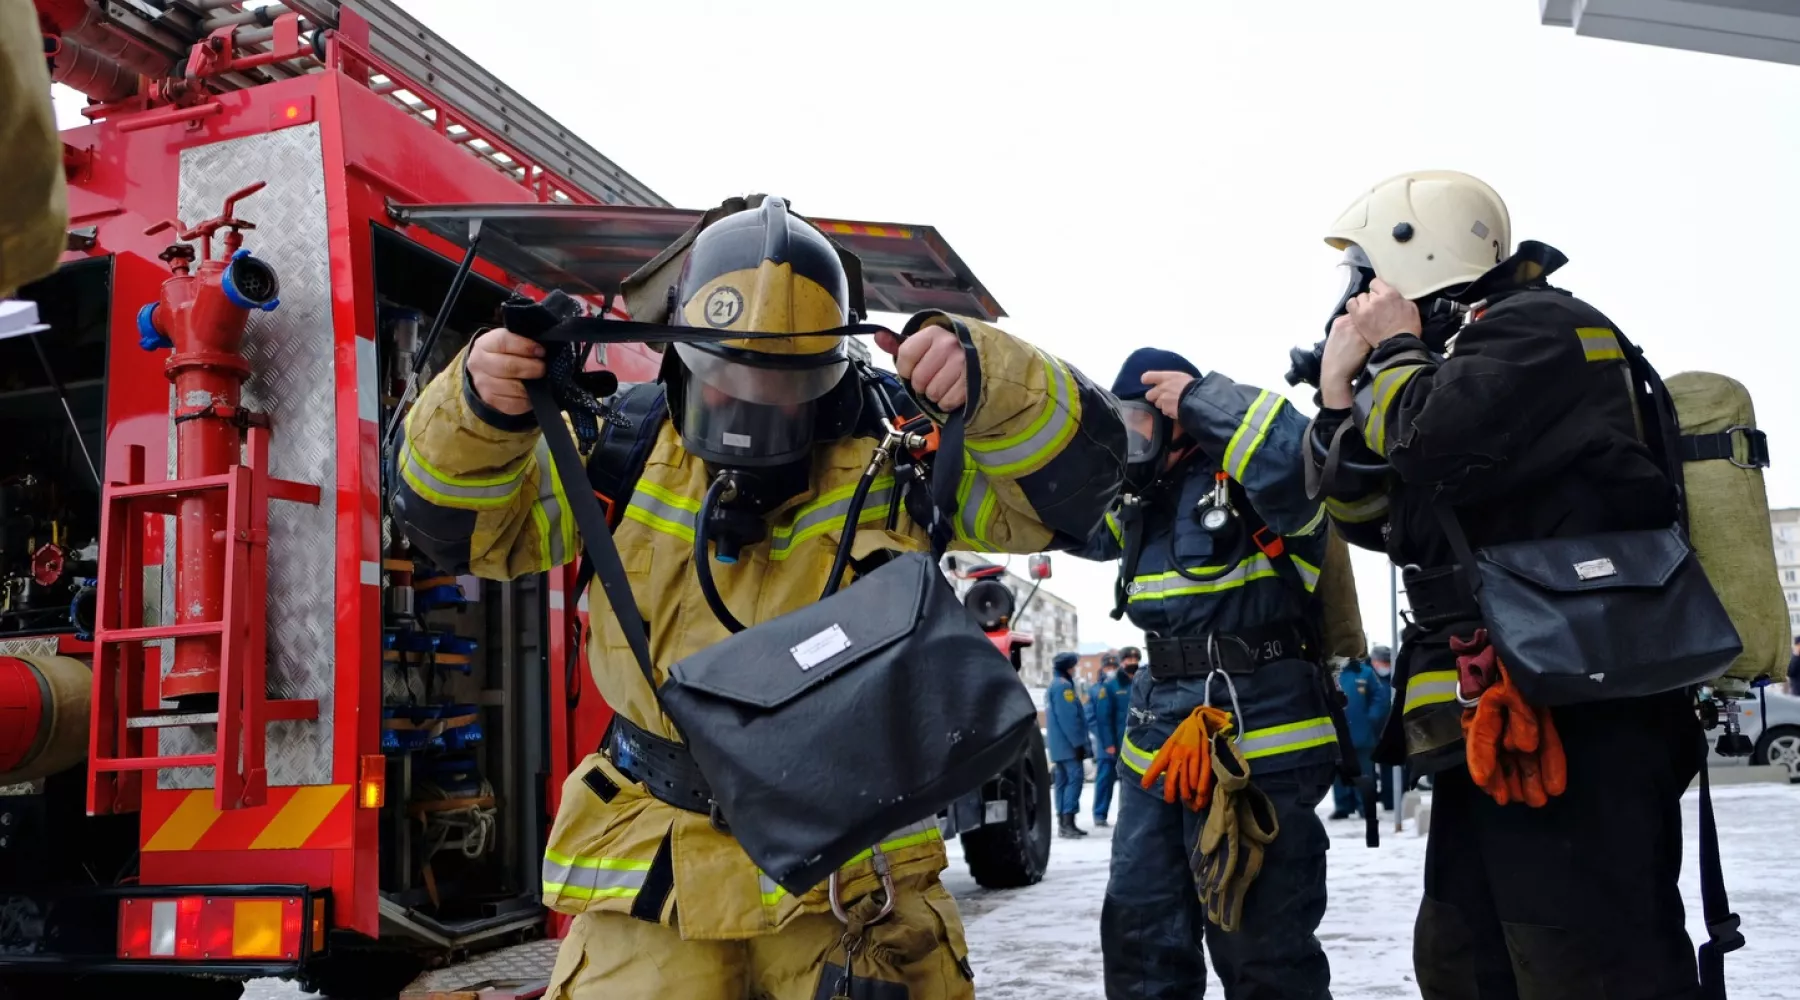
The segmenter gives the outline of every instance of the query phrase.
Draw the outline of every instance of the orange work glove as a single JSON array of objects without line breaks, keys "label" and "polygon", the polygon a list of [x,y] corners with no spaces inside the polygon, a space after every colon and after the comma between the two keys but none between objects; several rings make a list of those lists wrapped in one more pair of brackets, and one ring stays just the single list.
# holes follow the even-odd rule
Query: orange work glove
[{"label": "orange work glove", "polygon": [[1213,736],[1230,731],[1232,724],[1229,714],[1224,709],[1203,706],[1194,710],[1162,745],[1142,778],[1141,787],[1150,789],[1158,777],[1165,777],[1164,798],[1167,803],[1181,802],[1197,812],[1209,804],[1215,777],[1210,756],[1210,742]]},{"label": "orange work glove", "polygon": [[1462,720],[1470,778],[1500,804],[1524,803],[1536,809],[1566,790],[1566,760],[1549,708],[1527,704],[1500,663],[1500,679],[1483,693],[1477,705],[1464,711]]}]

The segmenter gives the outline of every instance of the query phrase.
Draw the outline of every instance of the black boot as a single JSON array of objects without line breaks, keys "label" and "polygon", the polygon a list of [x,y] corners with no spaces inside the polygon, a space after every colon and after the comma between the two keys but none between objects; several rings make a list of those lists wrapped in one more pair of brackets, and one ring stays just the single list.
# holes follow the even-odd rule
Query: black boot
[{"label": "black boot", "polygon": [[1072,839],[1077,835],[1073,833],[1072,817],[1067,814],[1058,814],[1058,829],[1057,834],[1060,839]]},{"label": "black boot", "polygon": [[1076,838],[1081,838],[1089,835],[1087,831],[1080,828],[1076,825],[1076,814],[1071,813],[1067,817],[1067,821],[1069,829],[1069,835]]},{"label": "black boot", "polygon": [[1107,818],[1103,816],[1095,816],[1093,822],[1093,826],[1096,828],[1104,828],[1110,825]]}]

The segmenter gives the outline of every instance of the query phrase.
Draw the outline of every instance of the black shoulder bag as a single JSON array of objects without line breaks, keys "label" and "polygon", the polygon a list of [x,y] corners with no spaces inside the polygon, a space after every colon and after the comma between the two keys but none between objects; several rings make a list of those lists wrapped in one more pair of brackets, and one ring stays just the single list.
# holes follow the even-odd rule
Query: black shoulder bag
[{"label": "black shoulder bag", "polygon": [[[1010,663],[964,608],[933,559],[917,552],[896,557],[843,590],[809,606],[747,629],[672,666],[659,688],[644,625],[601,506],[581,473],[583,466],[547,380],[525,383],[595,574],[645,678],[676,725],[713,798],[706,807],[764,873],[795,895],[809,891],[893,830],[931,817],[955,799],[980,787],[1022,751],[1036,722],[1036,710]],[[945,427],[932,483],[934,496],[952,495],[961,455],[962,421],[959,415]],[[948,529],[941,523],[933,529],[934,555],[941,553]]]},{"label": "black shoulder bag", "polygon": [[[1531,703],[1550,706],[1647,696],[1707,683],[1718,677],[1742,651],[1740,638],[1687,539],[1684,499],[1680,517],[1669,527],[1512,542],[1472,549],[1454,510],[1442,503],[1433,505],[1470,590],[1474,593],[1489,635],[1519,692]],[[1644,419],[1645,441],[1680,493],[1683,482],[1673,404],[1660,378],[1635,345],[1617,336],[1630,365],[1634,402]]]}]

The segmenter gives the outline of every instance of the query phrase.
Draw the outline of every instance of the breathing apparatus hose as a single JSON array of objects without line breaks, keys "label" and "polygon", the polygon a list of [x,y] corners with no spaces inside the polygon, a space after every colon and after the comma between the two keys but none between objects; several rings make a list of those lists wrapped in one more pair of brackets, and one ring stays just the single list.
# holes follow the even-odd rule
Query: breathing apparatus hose
[{"label": "breathing apparatus hose", "polygon": [[730,483],[730,475],[722,474],[714,478],[703,500],[696,524],[693,560],[702,596],[718,621],[733,633],[743,632],[746,627],[734,617],[717,590],[711,571],[707,526],[712,513]]},{"label": "breathing apparatus hose", "polygon": [[859,480],[846,513],[843,532],[835,553],[832,567],[820,600],[832,596],[840,587],[841,579],[847,565],[861,516],[874,481],[880,469],[879,455],[867,468]]},{"label": "breathing apparatus hose", "polygon": [[1166,543],[1170,562],[1181,576],[1189,580],[1202,583],[1214,582],[1224,577],[1235,570],[1241,562],[1240,557],[1244,547],[1241,538],[1239,544],[1233,547],[1232,559],[1221,566],[1217,572],[1206,574],[1193,572],[1184,566],[1174,551],[1175,532],[1171,531]]}]

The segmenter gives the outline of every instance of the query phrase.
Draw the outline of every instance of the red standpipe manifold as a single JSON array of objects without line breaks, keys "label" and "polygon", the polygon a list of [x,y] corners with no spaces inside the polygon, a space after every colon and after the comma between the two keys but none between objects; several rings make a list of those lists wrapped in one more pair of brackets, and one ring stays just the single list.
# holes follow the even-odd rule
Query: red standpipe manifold
[{"label": "red standpipe manifold", "polygon": [[[163,284],[160,300],[146,304],[137,316],[141,348],[173,348],[164,370],[175,386],[176,480],[191,480],[223,474],[241,462],[242,435],[252,416],[240,408],[240,390],[251,369],[240,350],[251,310],[271,311],[278,306],[278,281],[272,267],[241,249],[241,231],[255,226],[234,216],[235,203],[266,186],[259,181],[227,197],[221,215],[189,228],[172,219],[147,229],[146,236],[172,229],[181,241],[201,240],[202,252],[194,274],[195,249],[186,242],[172,244],[160,255],[174,275]],[[180,499],[177,518],[174,615],[176,624],[218,622],[223,612],[223,582],[227,555],[225,491],[212,490]],[[196,708],[215,706],[220,688],[221,639],[217,634],[175,638],[172,665],[161,682],[161,698]],[[213,259],[210,240],[222,228],[225,257]]]}]

